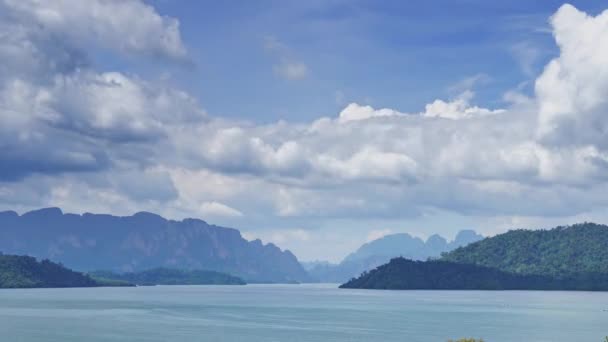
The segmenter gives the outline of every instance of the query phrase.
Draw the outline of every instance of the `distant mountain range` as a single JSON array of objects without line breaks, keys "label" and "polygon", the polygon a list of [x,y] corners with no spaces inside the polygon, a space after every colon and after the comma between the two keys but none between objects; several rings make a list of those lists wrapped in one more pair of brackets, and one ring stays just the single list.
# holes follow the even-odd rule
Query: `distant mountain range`
[{"label": "distant mountain range", "polygon": [[436,234],[429,237],[426,241],[405,233],[388,235],[363,245],[356,251],[347,256],[339,265],[319,262],[305,265],[312,278],[320,282],[337,282],[342,283],[354,277],[359,276],[362,272],[373,269],[399,256],[414,260],[425,260],[429,258],[439,258],[441,254],[483,239],[483,237],[472,230],[463,230],[458,233],[453,241],[449,242],[444,238]]},{"label": "distant mountain range", "polygon": [[520,289],[565,290],[595,290],[608,291],[608,226],[588,223],[564,227],[559,227],[549,230],[515,230],[473,243],[445,254],[438,260],[423,262],[416,262],[402,258],[394,259],[388,264],[366,273],[343,285],[350,288],[395,289]]},{"label": "distant mountain range", "polygon": [[273,244],[263,244],[260,240],[248,241],[243,238],[238,230],[211,225],[199,219],[187,219],[180,221],[168,220],[155,214],[143,212],[123,217],[99,214],[64,214],[59,208],[46,208],[19,215],[12,211],[0,212],[0,251],[12,254],[25,254],[60,262],[68,267],[81,271],[108,270],[119,272],[140,271],[157,267],[210,270],[232,274],[250,282],[302,282],[311,280],[292,252],[283,251]]}]

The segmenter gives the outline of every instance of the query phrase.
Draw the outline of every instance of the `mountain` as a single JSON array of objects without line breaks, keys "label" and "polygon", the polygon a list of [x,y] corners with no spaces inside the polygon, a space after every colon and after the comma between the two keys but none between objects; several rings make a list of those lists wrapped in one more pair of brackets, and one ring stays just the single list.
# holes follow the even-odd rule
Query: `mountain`
[{"label": "mountain", "polygon": [[95,279],[99,279],[107,281],[117,280],[140,285],[246,285],[245,281],[240,278],[219,272],[200,270],[183,270],[164,268],[157,268],[139,272],[118,273],[110,272],[96,272],[88,273]]},{"label": "mountain", "polygon": [[566,275],[584,273],[597,273],[608,274],[608,226],[591,223],[583,223],[570,226],[563,226],[548,230],[514,230],[462,247],[442,256],[442,260],[459,263],[465,263],[481,265],[519,274],[528,274],[554,276],[560,277]]},{"label": "mountain", "polygon": [[387,262],[391,258],[384,256],[371,256],[361,260],[344,261],[339,264],[334,264],[328,263],[318,264],[313,267],[308,269],[308,272],[313,279],[318,282],[333,283],[342,283],[353,277],[357,276],[363,272],[374,268]]},{"label": "mountain", "polygon": [[45,208],[20,215],[11,211],[0,213],[0,251],[15,254],[26,254],[59,262],[71,268],[82,271],[107,270],[118,272],[134,272],[159,267],[187,269],[204,269],[232,274],[250,282],[299,282],[309,280],[308,275],[291,252],[283,251],[273,244],[263,244],[260,240],[248,241],[243,238],[238,230],[211,225],[199,219],[169,220],[155,214],[143,212],[130,216],[121,217],[101,214],[64,214],[59,208]]},{"label": "mountain", "polygon": [[[499,289],[594,290],[608,291],[608,226],[591,223],[585,223],[569,226],[563,226],[548,230],[515,230],[473,243],[442,255],[441,259],[424,262],[414,262],[401,259],[396,259],[347,283],[344,287],[409,289],[414,288],[487,289],[493,287]],[[492,277],[496,277],[496,282],[491,282]]]},{"label": "mountain", "polygon": [[483,239],[483,237],[472,230],[463,230],[458,233],[453,241],[448,243],[446,239],[436,234],[429,237],[426,242],[419,238],[410,235],[406,233],[388,235],[363,245],[355,252],[347,256],[343,261],[350,261],[367,259],[371,256],[385,256],[390,258],[400,256],[414,260],[425,260],[430,257],[439,257],[442,253],[473,242]]},{"label": "mountain", "polygon": [[327,261],[316,260],[314,261],[300,261],[300,263],[305,270],[308,271],[318,267],[333,266],[331,265],[334,265]]},{"label": "mountain", "polygon": [[404,289],[450,290],[577,290],[608,291],[608,273],[603,274],[597,273],[584,276],[559,278],[548,276],[520,274],[507,272],[492,268],[477,265],[456,263],[439,260],[415,261],[402,258],[395,258],[388,263],[362,275],[340,286],[342,288],[379,289]]},{"label": "mountain", "polygon": [[423,260],[438,257],[443,253],[482,239],[482,236],[471,230],[463,230],[458,233],[453,241],[449,242],[444,238],[436,234],[431,236],[425,241],[405,233],[388,235],[363,245],[356,251],[347,256],[340,264],[320,264],[310,265],[308,271],[313,278],[321,282],[335,282],[342,283],[359,275],[364,271],[373,269],[387,262],[393,258],[400,256],[415,260]]},{"label": "mountain", "polygon": [[0,254],[0,288],[42,288],[69,287],[93,287],[102,285],[88,276],[68,269],[59,264],[54,263],[48,260],[37,261],[35,258],[28,256],[6,255]]}]

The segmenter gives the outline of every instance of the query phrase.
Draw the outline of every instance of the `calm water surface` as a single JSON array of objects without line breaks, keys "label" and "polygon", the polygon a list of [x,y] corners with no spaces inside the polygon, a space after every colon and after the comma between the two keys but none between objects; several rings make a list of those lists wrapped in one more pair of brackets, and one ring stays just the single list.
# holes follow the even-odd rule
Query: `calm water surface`
[{"label": "calm water surface", "polygon": [[283,342],[358,341],[387,342],[445,341],[449,338],[469,336],[482,337],[489,342],[536,341],[559,342],[603,341],[608,332],[608,293],[515,291],[507,292],[449,291],[396,291],[340,290],[334,285],[250,285],[246,286],[169,286],[120,288],[0,290],[0,340],[14,342],[53,341],[61,342],[120,341],[239,341],[279,341]]}]

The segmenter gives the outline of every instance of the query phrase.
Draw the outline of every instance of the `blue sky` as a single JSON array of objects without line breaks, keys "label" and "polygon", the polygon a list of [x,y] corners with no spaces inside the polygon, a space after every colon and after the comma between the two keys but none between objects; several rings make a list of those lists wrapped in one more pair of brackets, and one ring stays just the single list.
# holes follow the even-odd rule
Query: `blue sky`
[{"label": "blue sky", "polygon": [[608,89],[607,53],[608,39],[608,13],[601,1],[579,1],[566,5],[558,1],[255,1],[115,0],[67,1],[0,0],[0,78],[0,209],[23,211],[46,206],[58,206],[69,212],[105,212],[124,216],[145,209],[173,218],[195,217],[240,229],[247,238],[259,238],[290,249],[303,260],[322,259],[337,261],[366,241],[389,233],[408,232],[423,238],[438,232],[450,238],[460,229],[475,229],[489,236],[515,227],[539,228],[588,220],[608,222],[607,178],[608,146],[605,94]]},{"label": "blue sky", "polygon": [[[454,95],[450,88],[466,78],[481,74],[488,76],[477,91],[477,103],[488,106],[501,105],[503,92],[533,78],[557,51],[547,25],[548,17],[562,4],[557,1],[530,2],[522,1],[494,4],[481,1],[310,1],[210,2],[208,1],[152,1],[159,12],[179,18],[183,37],[196,65],[194,69],[170,70],[180,82],[201,99],[210,113],[265,122],[283,119],[307,121],[337,112],[346,103],[355,102],[415,112],[440,95]],[[286,80],[272,71],[282,58],[307,65],[306,76],[298,80]],[[583,10],[597,13],[600,3],[596,1],[577,4]],[[281,51],[269,51],[266,42],[270,37],[284,45]],[[151,73],[160,72],[156,67]]]}]

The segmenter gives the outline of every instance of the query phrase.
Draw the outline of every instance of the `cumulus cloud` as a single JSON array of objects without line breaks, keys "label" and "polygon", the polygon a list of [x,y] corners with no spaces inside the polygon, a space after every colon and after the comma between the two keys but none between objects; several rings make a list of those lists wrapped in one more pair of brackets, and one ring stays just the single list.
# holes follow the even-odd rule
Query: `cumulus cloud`
[{"label": "cumulus cloud", "polygon": [[606,97],[608,90],[608,48],[608,10],[595,17],[590,16],[570,5],[564,5],[550,18],[555,40],[560,50],[560,55],[548,63],[540,77],[536,81],[535,87],[539,109],[538,137],[549,144],[560,144],[595,145],[604,149],[608,146],[608,121],[605,116],[608,111],[608,101]]},{"label": "cumulus cloud", "polygon": [[[474,93],[465,89],[453,99],[438,99],[412,113],[351,103],[336,115],[305,123],[281,122],[263,125],[208,117],[193,97],[178,89],[123,72],[96,69],[83,46],[88,38],[118,53],[179,57],[185,54],[176,21],[157,14],[153,8],[136,1],[95,1],[92,13],[78,3],[70,7],[68,1],[7,1],[2,2],[11,20],[2,23],[7,30],[0,30],[0,55],[5,63],[0,68],[0,163],[0,203],[10,207],[19,202],[33,206],[53,204],[68,208],[118,212],[145,209],[178,216],[248,217],[254,215],[289,217],[393,217],[414,216],[438,209],[469,215],[574,215],[590,209],[608,207],[605,193],[608,187],[607,110],[608,73],[606,49],[608,45],[607,11],[593,18],[566,4],[550,20],[561,54],[549,63],[536,81],[534,96],[527,98],[511,93],[512,103],[502,108],[486,108],[475,105]],[[119,6],[142,9],[132,32],[124,28],[122,13],[115,19],[107,18]],[[160,34],[170,38],[153,41],[148,38]],[[80,32],[65,32],[73,24]],[[65,38],[54,44],[57,35]]]},{"label": "cumulus cloud", "polygon": [[456,120],[470,118],[480,116],[497,114],[505,111],[501,109],[492,110],[485,108],[481,108],[477,106],[471,106],[470,101],[474,95],[473,91],[468,90],[459,95],[456,99],[448,102],[439,99],[425,106],[425,111],[419,114],[426,117],[432,117],[452,119]]},{"label": "cumulus cloud", "polygon": [[186,50],[180,36],[179,23],[176,19],[160,16],[155,9],[139,0],[102,0],[82,1],[60,0],[2,0],[2,4],[13,18],[22,23],[26,22],[39,28],[50,35],[55,35],[75,41],[79,45],[92,44],[122,51],[128,53],[144,53],[176,59],[182,59],[186,57]]},{"label": "cumulus cloud", "polygon": [[[0,180],[17,180],[34,173],[90,172],[103,170],[122,162],[117,156],[132,158],[119,150],[110,148],[116,144],[163,139],[169,126],[204,120],[205,114],[194,98],[179,90],[118,72],[98,72],[90,62],[88,44],[122,53],[165,56],[172,59],[185,57],[186,51],[180,39],[177,20],[160,16],[153,8],[139,1],[93,1],[85,3],[78,1],[24,1],[2,0],[0,4],[0,58],[3,62],[0,68],[0,147],[4,150],[0,156],[3,166],[0,172]],[[137,153],[147,150],[145,154],[151,154],[155,149],[144,145],[130,148]]]},{"label": "cumulus cloud", "polygon": [[167,125],[200,120],[204,119],[204,114],[194,99],[185,93],[174,89],[150,84],[117,72],[98,73],[88,72],[77,72],[66,76],[56,76],[52,87],[44,90],[48,97],[45,101],[46,120],[49,124],[77,131],[83,135],[107,137],[115,141],[124,141],[162,137]]},{"label": "cumulus cloud", "polygon": [[352,103],[345,107],[339,114],[338,121],[342,123],[353,121],[364,120],[372,118],[376,118],[396,116],[402,116],[407,115],[391,109],[385,108],[377,110],[368,105],[363,106],[356,103]]},{"label": "cumulus cloud", "polygon": [[[474,93],[470,90],[466,90],[450,101],[438,99],[426,105],[424,112],[409,115],[418,115],[431,118],[443,118],[456,120],[503,113],[504,109],[489,109],[471,105],[470,102],[474,97]],[[339,113],[338,121],[342,123],[353,121],[364,120],[373,118],[394,117],[402,117],[408,115],[389,108],[375,109],[369,105],[363,106],[356,103],[351,103]],[[465,80],[466,83],[474,84],[478,80]]]}]

